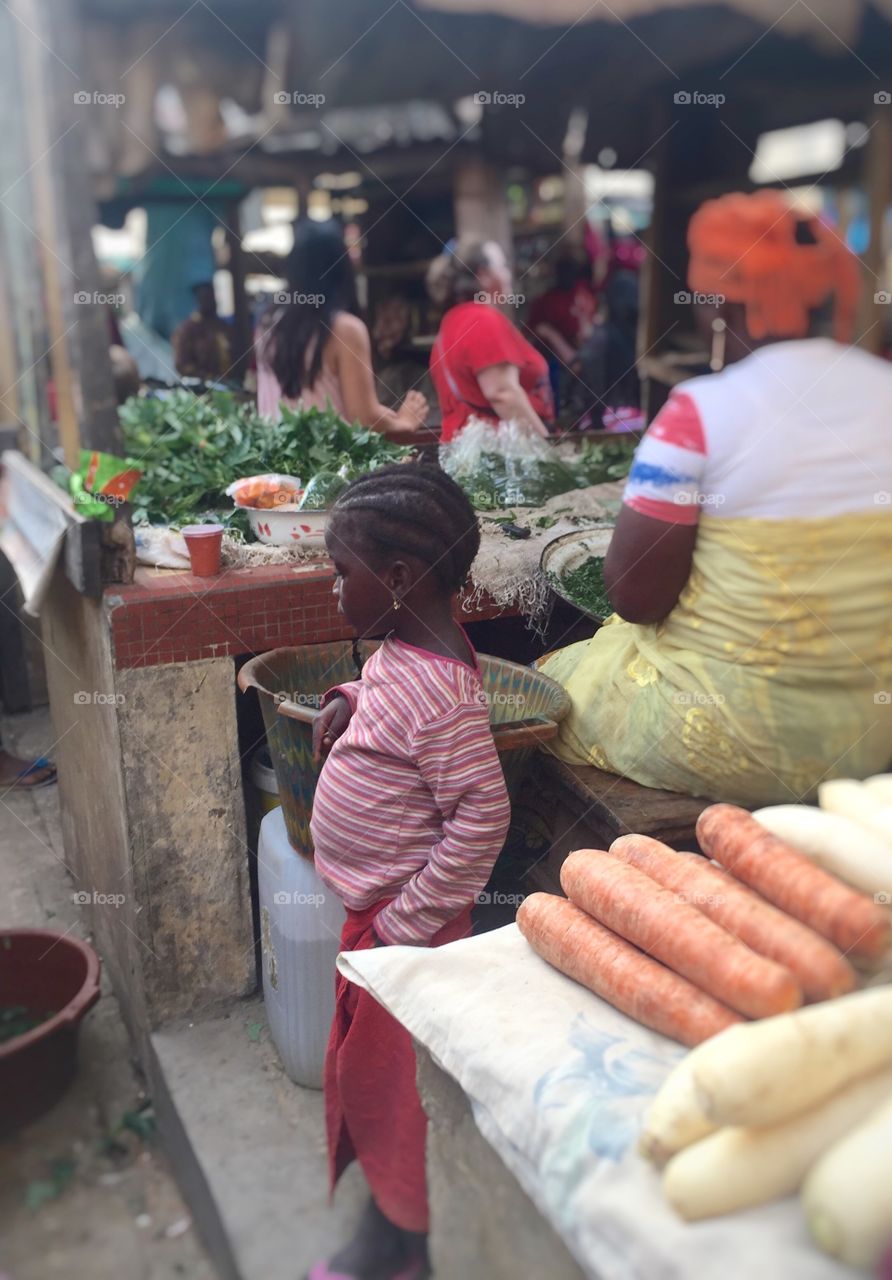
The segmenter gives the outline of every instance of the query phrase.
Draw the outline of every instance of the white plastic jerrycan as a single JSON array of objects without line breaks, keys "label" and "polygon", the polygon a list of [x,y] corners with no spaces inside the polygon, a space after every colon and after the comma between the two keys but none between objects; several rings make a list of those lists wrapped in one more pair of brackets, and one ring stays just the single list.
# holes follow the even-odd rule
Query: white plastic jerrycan
[{"label": "white plastic jerrycan", "polygon": [[342,903],[321,881],[311,860],[300,855],[289,843],[281,806],[266,815],[261,823],[258,847],[258,878],[262,952],[263,992],[271,1034],[289,1077],[299,1085],[322,1088],[324,1055],[334,1012],[335,965],[345,913]]}]

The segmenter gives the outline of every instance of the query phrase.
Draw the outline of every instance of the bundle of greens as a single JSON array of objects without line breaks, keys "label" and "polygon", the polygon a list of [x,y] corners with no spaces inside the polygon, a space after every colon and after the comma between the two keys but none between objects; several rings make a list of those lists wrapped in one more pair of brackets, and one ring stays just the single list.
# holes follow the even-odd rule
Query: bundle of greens
[{"label": "bundle of greens", "polygon": [[574,569],[567,572],[558,580],[554,580],[554,584],[562,595],[584,612],[595,618],[604,618],[610,615],[613,611],[606,589],[603,570],[604,558],[592,556]]},{"label": "bundle of greens", "polygon": [[633,454],[639,437],[631,435],[620,435],[602,442],[589,439],[583,439],[579,452],[572,460],[572,468],[581,482],[575,487],[583,487],[623,479],[629,474]]},{"label": "bundle of greens", "polygon": [[389,441],[376,432],[348,424],[332,410],[283,408],[279,424],[260,416],[252,403],[242,402],[230,392],[212,392],[201,396],[180,389],[160,398],[131,397],[119,410],[129,463],[143,472],[133,496],[134,522],[179,526],[211,513],[228,525],[238,525],[243,513],[234,512],[224,490],[235,479],[266,472],[299,477],[307,487],[308,505],[325,506],[353,476],[403,458],[409,450]]},{"label": "bundle of greens", "polygon": [[628,474],[636,440],[632,437],[616,437],[604,442],[585,440],[577,451],[531,437],[504,423],[498,428],[479,422],[468,424],[456,440],[440,448],[440,463],[465,491],[477,510],[485,511],[526,506],[538,507],[555,496],[609,481],[622,479]]}]

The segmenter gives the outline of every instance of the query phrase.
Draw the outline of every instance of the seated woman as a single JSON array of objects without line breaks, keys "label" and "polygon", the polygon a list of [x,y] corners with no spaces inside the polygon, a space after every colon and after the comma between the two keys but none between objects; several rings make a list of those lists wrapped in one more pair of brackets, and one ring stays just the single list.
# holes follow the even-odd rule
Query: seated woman
[{"label": "seated woman", "polygon": [[423,394],[409,389],[398,411],[386,407],[378,401],[372,367],[370,338],[367,327],[356,314],[355,280],[340,226],[333,220],[322,222],[302,218],[295,226],[294,243],[288,265],[289,291],[282,303],[262,318],[255,343],[257,358],[257,400],[259,412],[277,421],[280,416],[280,404],[331,407],[347,421],[390,434],[415,431],[426,419],[428,406]]},{"label": "seated woman", "polygon": [[472,417],[495,422],[513,420],[534,435],[547,436],[546,424],[554,421],[554,409],[547,362],[492,301],[511,291],[511,273],[504,253],[497,243],[464,237],[433,261],[428,272],[428,289],[433,300],[447,308],[431,353],[430,373],[438,395],[442,418],[442,442],[453,439]]},{"label": "seated woman", "polygon": [[[854,333],[859,265],[834,232],[817,220],[800,217],[779,193],[767,191],[709,201],[693,217],[689,231],[691,290],[726,299],[712,314],[714,373],[680,385],[657,416],[639,445],[604,571],[616,614],[594,638],[548,656],[541,668],[567,688],[574,705],[555,748],[567,762],[592,764],[647,785],[750,805],[807,800],[826,777],[867,775],[887,768],[892,760],[892,450],[892,367],[849,343]],[[832,306],[834,339],[817,336],[818,315]]]}]

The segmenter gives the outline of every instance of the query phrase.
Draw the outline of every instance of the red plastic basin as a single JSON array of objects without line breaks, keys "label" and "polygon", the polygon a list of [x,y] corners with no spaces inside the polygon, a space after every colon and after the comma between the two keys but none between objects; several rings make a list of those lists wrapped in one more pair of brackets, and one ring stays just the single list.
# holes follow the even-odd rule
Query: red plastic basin
[{"label": "red plastic basin", "polygon": [[30,929],[0,930],[0,1006],[24,1006],[30,1011],[53,1014],[44,1023],[0,1045],[0,1136],[5,1136],[50,1109],[68,1088],[76,1072],[79,1023],[100,996],[100,959],[92,947],[79,939],[50,930]]}]

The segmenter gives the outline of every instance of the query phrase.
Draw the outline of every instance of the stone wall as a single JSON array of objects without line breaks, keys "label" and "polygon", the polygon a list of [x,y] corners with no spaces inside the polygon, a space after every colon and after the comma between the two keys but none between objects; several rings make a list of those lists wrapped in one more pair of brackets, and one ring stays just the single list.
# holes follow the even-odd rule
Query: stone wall
[{"label": "stone wall", "polygon": [[89,896],[96,941],[139,1049],[144,1050],[149,1031],[170,1018],[194,1014],[254,990],[256,979],[244,810],[237,736],[235,674],[231,658],[115,671],[109,642],[113,595],[98,603],[82,597],[57,572],[42,619],[67,861],[78,891]]}]

